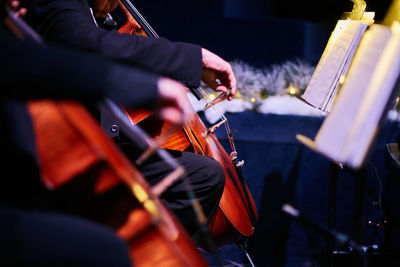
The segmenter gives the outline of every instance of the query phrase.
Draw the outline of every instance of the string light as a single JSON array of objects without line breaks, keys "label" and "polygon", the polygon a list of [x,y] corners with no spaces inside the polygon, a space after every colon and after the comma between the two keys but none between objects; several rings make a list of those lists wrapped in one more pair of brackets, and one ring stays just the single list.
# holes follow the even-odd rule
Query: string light
[{"label": "string light", "polygon": [[299,89],[291,85],[291,86],[288,87],[288,93],[291,95],[298,95],[300,93]]}]

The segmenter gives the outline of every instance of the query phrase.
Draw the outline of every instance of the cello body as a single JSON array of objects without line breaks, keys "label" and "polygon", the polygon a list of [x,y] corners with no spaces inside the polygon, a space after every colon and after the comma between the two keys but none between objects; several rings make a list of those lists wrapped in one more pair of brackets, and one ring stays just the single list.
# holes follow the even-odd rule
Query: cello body
[{"label": "cello body", "polygon": [[115,229],[119,237],[126,241],[129,246],[133,266],[204,266],[208,265],[186,232],[159,199],[153,195],[147,183],[140,173],[129,162],[100,128],[84,107],[74,102],[35,101],[27,104],[32,117],[39,157],[41,162],[41,171],[43,183],[56,194],[60,196],[62,209],[101,223]]}]

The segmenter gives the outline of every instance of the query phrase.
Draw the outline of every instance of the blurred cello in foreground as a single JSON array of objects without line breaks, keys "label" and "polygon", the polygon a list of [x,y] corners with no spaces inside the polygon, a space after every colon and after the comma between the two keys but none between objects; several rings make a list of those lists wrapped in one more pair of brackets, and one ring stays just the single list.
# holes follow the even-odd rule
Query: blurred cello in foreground
[{"label": "blurred cello in foreground", "polygon": [[[207,262],[199,252],[189,236],[148,185],[145,179],[123,154],[119,151],[86,110],[79,104],[72,102],[37,101],[29,103],[28,107],[32,117],[41,165],[42,180],[47,187],[53,190],[58,197],[56,203],[61,209],[90,219],[106,225],[116,230],[119,237],[126,241],[129,246],[131,258],[134,266],[187,266],[208,266]],[[182,168],[178,168],[170,175],[179,176],[184,172]]]},{"label": "blurred cello in foreground", "polygon": [[[257,218],[257,213],[254,201],[241,173],[241,167],[242,163],[238,159],[231,132],[227,120],[224,116],[220,115],[220,122],[213,126],[207,129],[197,114],[194,114],[182,129],[171,134],[168,123],[164,123],[161,129],[155,130],[159,132],[158,141],[161,147],[176,150],[181,150],[190,151],[211,157],[218,161],[222,166],[224,170],[226,179],[224,191],[217,210],[209,225],[212,237],[217,246],[222,246],[234,242],[238,242],[244,245],[243,238],[251,236],[254,232],[254,228]],[[118,0],[120,6],[124,12],[126,19],[126,23],[119,28],[120,33],[141,35],[155,38],[159,38],[157,34],[146,21],[129,0]],[[224,123],[231,146],[232,152],[228,155],[213,133],[216,128],[222,125]],[[149,111],[127,110],[125,111],[133,124],[144,123],[151,115]],[[198,99],[203,98],[208,99],[207,94],[200,88],[191,90]],[[218,113],[213,106],[216,103],[208,103],[207,108],[212,108]],[[145,127],[145,131],[154,132],[154,129],[149,129]],[[222,94],[217,100],[223,100]],[[167,132],[169,133],[167,137],[162,135]]]},{"label": "blurred cello in foreground", "polygon": [[[157,196],[168,186],[164,180],[151,189],[142,176],[121,153],[82,105],[69,101],[48,101],[32,101],[27,104],[32,120],[40,163],[41,179],[46,186],[53,194],[52,198],[55,208],[91,219],[115,229],[119,237],[126,241],[129,247],[133,266],[167,266],[176,267],[207,266],[207,263],[197,249],[189,236],[159,199]],[[7,17],[5,23],[18,37],[31,39],[40,42],[40,37],[22,21],[16,17],[11,10],[7,9]],[[183,168],[174,165],[175,170],[167,177],[172,181],[184,174]]]}]

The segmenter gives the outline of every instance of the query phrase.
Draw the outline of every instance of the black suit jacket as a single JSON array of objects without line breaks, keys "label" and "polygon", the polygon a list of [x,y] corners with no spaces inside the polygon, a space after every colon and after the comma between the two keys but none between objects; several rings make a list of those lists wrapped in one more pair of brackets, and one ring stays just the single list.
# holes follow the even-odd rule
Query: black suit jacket
[{"label": "black suit jacket", "polygon": [[0,182],[0,207],[5,205],[28,208],[33,207],[39,207],[36,201],[41,199],[47,194],[38,177],[38,161],[36,155],[34,135],[29,115],[23,100],[44,98],[73,99],[84,101],[97,101],[106,97],[131,108],[145,107],[157,101],[157,85],[158,76],[146,72],[110,62],[104,59],[70,50],[53,47],[44,47],[29,41],[21,41],[11,34],[0,23],[0,56],[1,60],[0,69],[0,123],[2,129],[0,133],[0,143],[2,158],[0,162],[1,177]]},{"label": "black suit jacket", "polygon": [[30,10],[31,15],[27,18],[29,23],[34,26],[45,39],[47,41],[54,42],[92,52],[98,53],[106,57],[126,63],[135,65],[157,73],[161,75],[170,77],[181,81],[190,87],[197,87],[200,85],[202,64],[201,57],[201,48],[196,45],[178,42],[171,42],[163,38],[154,38],[125,34],[120,34],[115,30],[106,30],[97,26],[91,13],[87,0],[25,0],[24,3]]}]

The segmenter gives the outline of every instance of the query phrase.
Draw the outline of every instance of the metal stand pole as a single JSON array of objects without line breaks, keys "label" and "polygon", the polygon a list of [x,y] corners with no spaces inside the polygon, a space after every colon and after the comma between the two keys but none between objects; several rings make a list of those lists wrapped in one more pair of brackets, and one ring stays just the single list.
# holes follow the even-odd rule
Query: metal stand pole
[{"label": "metal stand pole", "polygon": [[[328,208],[328,230],[332,231],[335,229],[336,219],[336,197],[337,191],[338,175],[338,171],[341,166],[336,163],[331,161],[330,166],[330,178],[329,185]],[[330,237],[327,238],[327,266],[333,266],[332,257],[332,255],[334,247],[334,242],[335,242],[334,238],[330,236]]]}]

